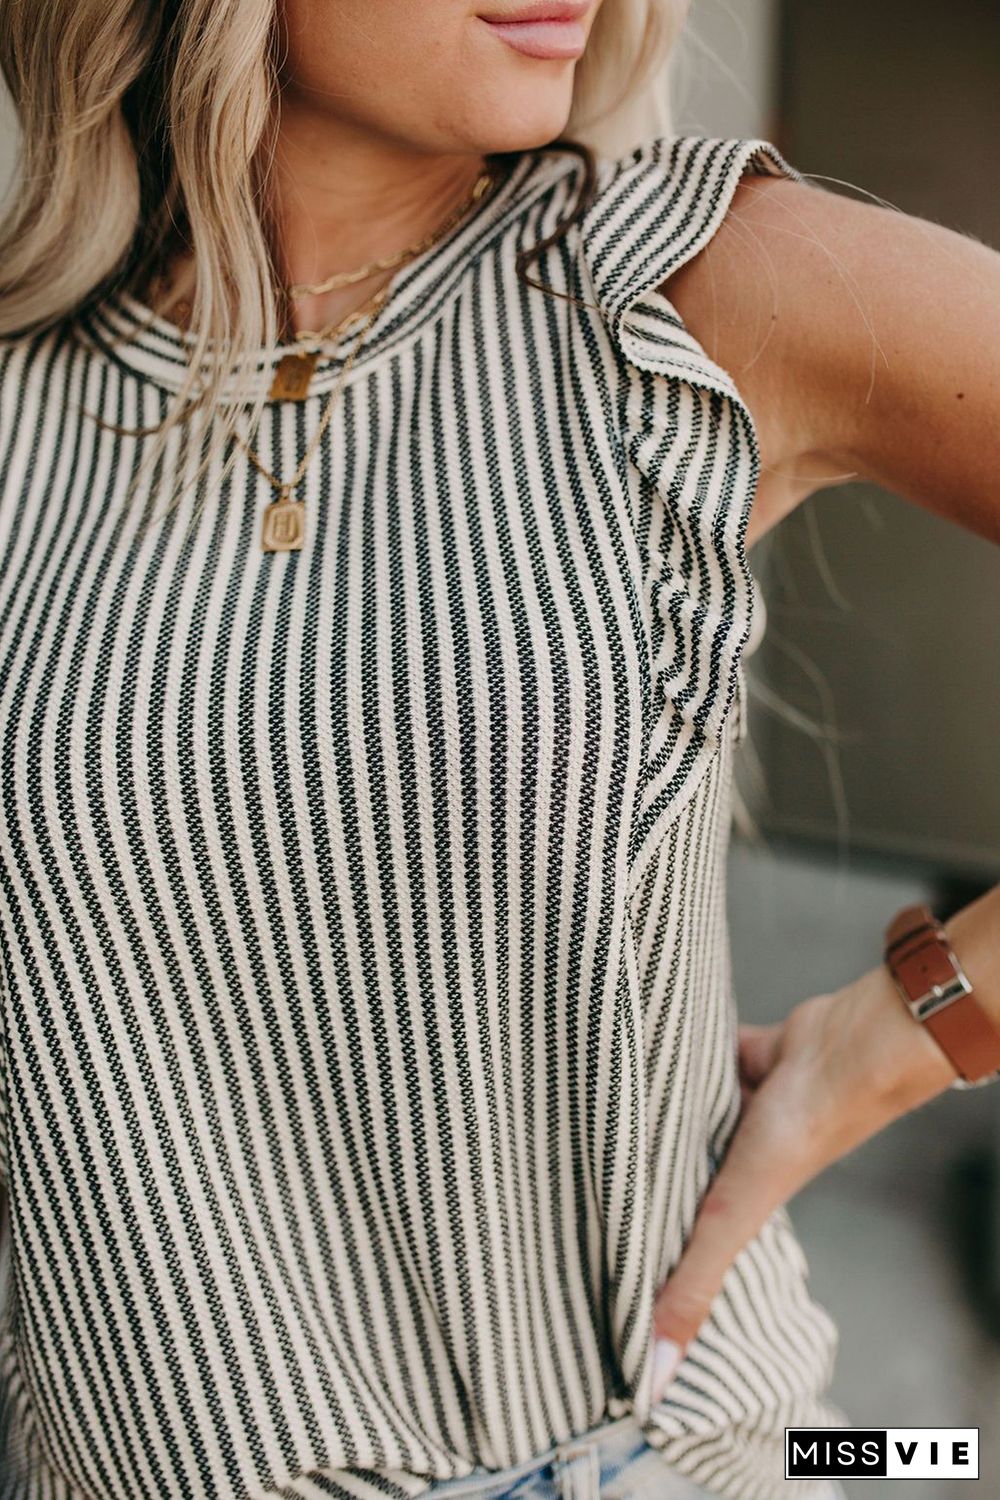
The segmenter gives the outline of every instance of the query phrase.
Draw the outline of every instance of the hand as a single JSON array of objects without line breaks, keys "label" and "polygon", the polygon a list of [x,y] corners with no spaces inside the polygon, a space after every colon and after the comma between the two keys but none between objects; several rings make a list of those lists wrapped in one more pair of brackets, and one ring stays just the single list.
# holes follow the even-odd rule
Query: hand
[{"label": "hand", "polygon": [[706,1316],[726,1272],[744,1245],[761,1229],[770,1214],[824,1168],[901,1115],[950,1087],[956,1070],[925,1028],[909,1014],[886,969],[878,968],[840,991],[810,998],[797,1005],[782,1024],[739,1026],[738,1065],[742,1105],[740,1116],[723,1161],[706,1194],[683,1255],[657,1298],[654,1314],[653,1400],[660,1399],[688,1345]]}]

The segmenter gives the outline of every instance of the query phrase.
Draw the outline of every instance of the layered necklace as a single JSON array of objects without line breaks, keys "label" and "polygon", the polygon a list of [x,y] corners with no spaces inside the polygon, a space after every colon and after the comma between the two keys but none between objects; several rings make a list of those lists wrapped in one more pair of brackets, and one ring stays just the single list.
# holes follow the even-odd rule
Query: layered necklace
[{"label": "layered necklace", "polygon": [[[324,345],[360,319],[362,325],[345,359],[300,462],[291,476],[283,479],[271,472],[242,437],[235,437],[260,475],[272,486],[277,496],[264,510],[261,534],[261,548],[268,552],[301,550],[305,538],[304,503],[296,494],[333,416],[334,408],[369,331],[391,294],[391,280],[345,317],[317,331],[302,330],[295,335],[300,349],[285,355],[277,364],[268,399],[274,401],[304,401]],[[373,276],[397,268],[419,256],[449,233],[494,184],[494,173],[488,169],[479,175],[468,195],[440,226],[416,244],[352,270],[337,272],[317,284],[297,283],[287,289],[292,302],[308,295],[319,295],[367,280]]]}]

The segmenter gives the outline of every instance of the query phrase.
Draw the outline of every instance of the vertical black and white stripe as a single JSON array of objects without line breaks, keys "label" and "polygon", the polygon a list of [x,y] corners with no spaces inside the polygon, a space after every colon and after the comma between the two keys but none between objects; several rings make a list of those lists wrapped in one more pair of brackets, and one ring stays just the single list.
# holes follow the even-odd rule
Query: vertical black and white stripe
[{"label": "vertical black and white stripe", "polygon": [[[739,1111],[723,877],[753,591],[742,542],[759,460],[748,413],[728,378],[688,334],[658,284],[715,233],[743,171],[792,172],[767,142],[674,138],[605,164],[588,219],[537,270],[575,303],[522,285],[514,254],[550,231],[576,192],[578,163],[562,154],[527,154],[475,215],[403,271],[356,364],[305,487],[308,543],[299,555],[260,551],[260,515],[272,493],[245,461],[206,482],[201,520],[188,530],[193,500],[142,530],[142,496],[122,504],[149,438],[113,433],[161,421],[185,366],[185,338],[125,297],[60,330],[3,347],[0,423],[0,991],[3,1176],[10,1200],[2,1263],[0,1500],[306,1500],[413,1496],[476,1465],[506,1467],[632,1408],[668,1464],[732,1500],[810,1494],[781,1479],[783,1426],[837,1420],[823,1394],[837,1340],[783,1210],[742,1253],[667,1400],[649,1406],[653,1294],[677,1259]],[[292,472],[339,367],[340,352],[321,366],[307,403],[268,405],[256,445],[275,471]],[[195,461],[175,431],[167,462]]]}]

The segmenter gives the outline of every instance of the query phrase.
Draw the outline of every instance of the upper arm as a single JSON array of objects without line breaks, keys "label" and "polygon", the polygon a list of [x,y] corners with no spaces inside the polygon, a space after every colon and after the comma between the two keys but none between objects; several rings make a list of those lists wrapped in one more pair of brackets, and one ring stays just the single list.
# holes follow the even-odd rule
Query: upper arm
[{"label": "upper arm", "polygon": [[725,220],[704,250],[671,278],[664,289],[695,337],[734,378],[752,413],[760,439],[763,471],[747,541],[758,535],[808,493],[847,476],[868,478],[995,541],[1000,535],[1000,254],[968,237],[921,219],[788,180],[757,177],[742,180]]}]

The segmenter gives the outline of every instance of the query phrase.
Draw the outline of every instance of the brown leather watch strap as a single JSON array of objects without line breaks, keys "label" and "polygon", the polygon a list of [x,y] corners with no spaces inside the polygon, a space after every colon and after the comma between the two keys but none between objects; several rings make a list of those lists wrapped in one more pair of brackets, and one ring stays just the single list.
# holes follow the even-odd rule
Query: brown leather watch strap
[{"label": "brown leather watch strap", "polygon": [[979,1002],[944,929],[926,905],[915,905],[900,910],[885,931],[885,961],[912,1014],[929,1030],[965,1082],[983,1081],[1000,1070],[1000,1028]]}]

